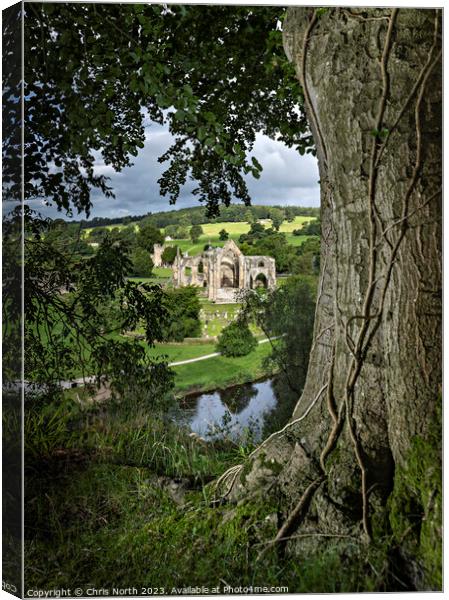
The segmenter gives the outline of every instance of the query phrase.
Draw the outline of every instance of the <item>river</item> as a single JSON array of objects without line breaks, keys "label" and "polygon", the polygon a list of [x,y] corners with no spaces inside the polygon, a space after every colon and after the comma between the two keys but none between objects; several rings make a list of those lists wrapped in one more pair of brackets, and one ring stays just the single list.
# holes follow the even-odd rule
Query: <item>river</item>
[{"label": "river", "polygon": [[291,415],[297,397],[297,393],[293,393],[278,379],[273,378],[251,383],[233,386],[224,390],[219,390],[212,392],[188,395],[181,402],[181,410],[177,420],[205,439],[210,440],[225,438],[243,442],[259,441],[273,430],[284,425]]}]

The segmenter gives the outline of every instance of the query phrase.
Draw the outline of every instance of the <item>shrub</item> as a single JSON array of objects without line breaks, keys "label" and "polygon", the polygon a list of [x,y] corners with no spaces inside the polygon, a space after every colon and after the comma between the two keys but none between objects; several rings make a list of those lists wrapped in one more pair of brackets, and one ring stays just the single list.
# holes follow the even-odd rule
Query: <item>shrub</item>
[{"label": "shrub", "polygon": [[218,339],[217,350],[226,356],[234,357],[248,355],[257,345],[257,340],[251,332],[247,324],[237,320],[223,329],[221,334]]}]

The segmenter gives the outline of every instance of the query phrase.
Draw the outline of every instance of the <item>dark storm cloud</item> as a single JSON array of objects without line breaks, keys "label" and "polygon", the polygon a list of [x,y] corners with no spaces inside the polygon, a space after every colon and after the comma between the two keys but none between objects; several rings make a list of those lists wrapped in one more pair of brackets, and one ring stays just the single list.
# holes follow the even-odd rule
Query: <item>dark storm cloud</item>
[{"label": "dark storm cloud", "polygon": [[[134,215],[199,205],[198,201],[191,193],[196,183],[189,181],[182,190],[176,205],[170,205],[168,199],[160,196],[157,181],[164,170],[168,167],[168,163],[160,164],[157,159],[170,147],[172,138],[166,127],[151,125],[147,130],[147,140],[145,146],[134,160],[134,164],[118,173],[98,158],[95,172],[108,176],[115,193],[115,198],[105,198],[96,192],[92,194],[93,207],[91,216],[117,217],[129,215]],[[319,195],[318,174],[316,159],[310,155],[302,156],[280,143],[258,134],[253,152],[263,167],[261,178],[257,180],[250,176],[246,178],[253,204],[266,204],[313,206],[319,206]],[[58,216],[56,209],[33,205],[47,215],[53,217]],[[77,219],[81,216],[73,215]]]}]

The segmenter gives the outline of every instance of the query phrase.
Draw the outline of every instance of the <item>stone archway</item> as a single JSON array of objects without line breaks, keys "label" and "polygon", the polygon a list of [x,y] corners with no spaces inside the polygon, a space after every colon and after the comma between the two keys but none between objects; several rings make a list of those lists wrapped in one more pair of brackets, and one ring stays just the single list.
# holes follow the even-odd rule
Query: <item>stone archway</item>
[{"label": "stone archway", "polygon": [[239,277],[238,263],[226,257],[221,263],[220,268],[220,288],[234,288],[238,287]]},{"label": "stone archway", "polygon": [[253,283],[254,288],[262,287],[266,289],[267,287],[268,289],[268,282],[267,278],[264,273],[260,273],[254,278]]}]

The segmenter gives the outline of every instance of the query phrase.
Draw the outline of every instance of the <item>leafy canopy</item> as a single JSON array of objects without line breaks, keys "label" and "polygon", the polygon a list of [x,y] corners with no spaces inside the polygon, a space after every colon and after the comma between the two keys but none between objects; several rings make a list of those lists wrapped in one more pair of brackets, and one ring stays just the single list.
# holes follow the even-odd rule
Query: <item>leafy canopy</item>
[{"label": "leafy canopy", "polygon": [[141,4],[26,3],[25,8],[26,71],[25,76],[26,117],[25,160],[27,165],[25,183],[26,198],[40,198],[70,213],[73,207],[88,214],[92,205],[92,190],[98,190],[108,197],[114,194],[105,176],[94,170],[96,156],[116,170],[122,170],[144,145],[146,120],[167,125],[176,140],[160,160],[169,166],[159,181],[162,194],[174,203],[189,177],[198,183],[193,192],[207,206],[208,214],[217,214],[220,203],[228,205],[233,197],[249,203],[250,199],[243,175],[250,173],[259,178],[262,167],[255,157],[248,158],[258,131],[279,139],[302,152],[314,150],[305,118],[298,109],[302,101],[301,89],[283,51],[281,25],[284,9],[280,7],[197,6]]},{"label": "leafy canopy", "polygon": [[164,240],[164,237],[158,228],[148,223],[144,223],[146,224],[141,225],[137,237],[137,242],[138,246],[150,253],[153,253],[155,244],[163,244]]},{"label": "leafy canopy", "polygon": [[[94,256],[86,258],[66,251],[48,232],[52,222],[40,219],[27,211],[25,215],[25,271],[28,275],[24,289],[25,377],[30,380],[54,385],[60,380],[74,377],[96,375],[98,380],[110,379],[117,392],[126,389],[130,381],[138,381],[143,390],[154,390],[154,383],[161,387],[159,391],[167,392],[171,386],[171,376],[164,361],[151,360],[144,346],[135,339],[124,338],[120,335],[130,330],[143,329],[146,343],[149,347],[164,339],[164,328],[168,325],[170,317],[164,302],[164,293],[159,286],[144,284],[138,285],[125,279],[131,267],[127,249],[106,235]],[[12,294],[6,293],[7,304],[12,301]],[[7,264],[13,265],[12,257],[8,257]],[[4,306],[7,315],[9,307]]]},{"label": "leafy canopy", "polygon": [[[98,158],[117,172],[129,165],[145,141],[145,125],[149,122],[167,124],[175,139],[171,148],[159,159],[168,166],[160,181],[161,192],[174,204],[188,178],[196,181],[195,195],[207,206],[208,215],[217,215],[220,203],[227,205],[234,198],[250,203],[244,175],[259,177],[262,167],[254,156],[249,159],[257,131],[279,139],[302,152],[312,150],[312,140],[304,117],[298,109],[303,97],[292,67],[285,58],[280,27],[284,10],[278,7],[188,6],[61,3],[25,3],[25,19],[25,201],[40,200],[70,214],[73,209],[90,215],[94,194],[113,195],[106,176],[94,169]],[[123,279],[129,267],[130,244],[106,234],[96,255],[81,262],[46,239],[49,225],[28,212],[25,280],[29,355],[29,371],[40,380],[54,380],[71,365],[84,360],[83,345],[91,356],[82,372],[117,375],[136,365],[135,380],[145,380],[147,356],[139,345],[108,335],[104,310],[115,310],[115,333],[143,325],[148,345],[165,338],[170,309],[156,302],[161,292],[154,286],[146,289]],[[19,83],[11,79],[3,92],[10,124],[15,124]],[[20,197],[22,183],[13,170],[5,169],[4,184],[12,198]],[[8,159],[20,155],[20,137],[8,136]],[[45,361],[43,352],[53,347],[53,355]],[[76,345],[64,344],[70,336],[75,336]],[[51,333],[54,342],[48,345],[44,336]],[[45,335],[38,325],[42,320],[48,331]],[[44,363],[50,366],[50,372],[40,372]],[[197,327],[194,315],[188,329]],[[182,229],[191,225],[178,223]]]}]

